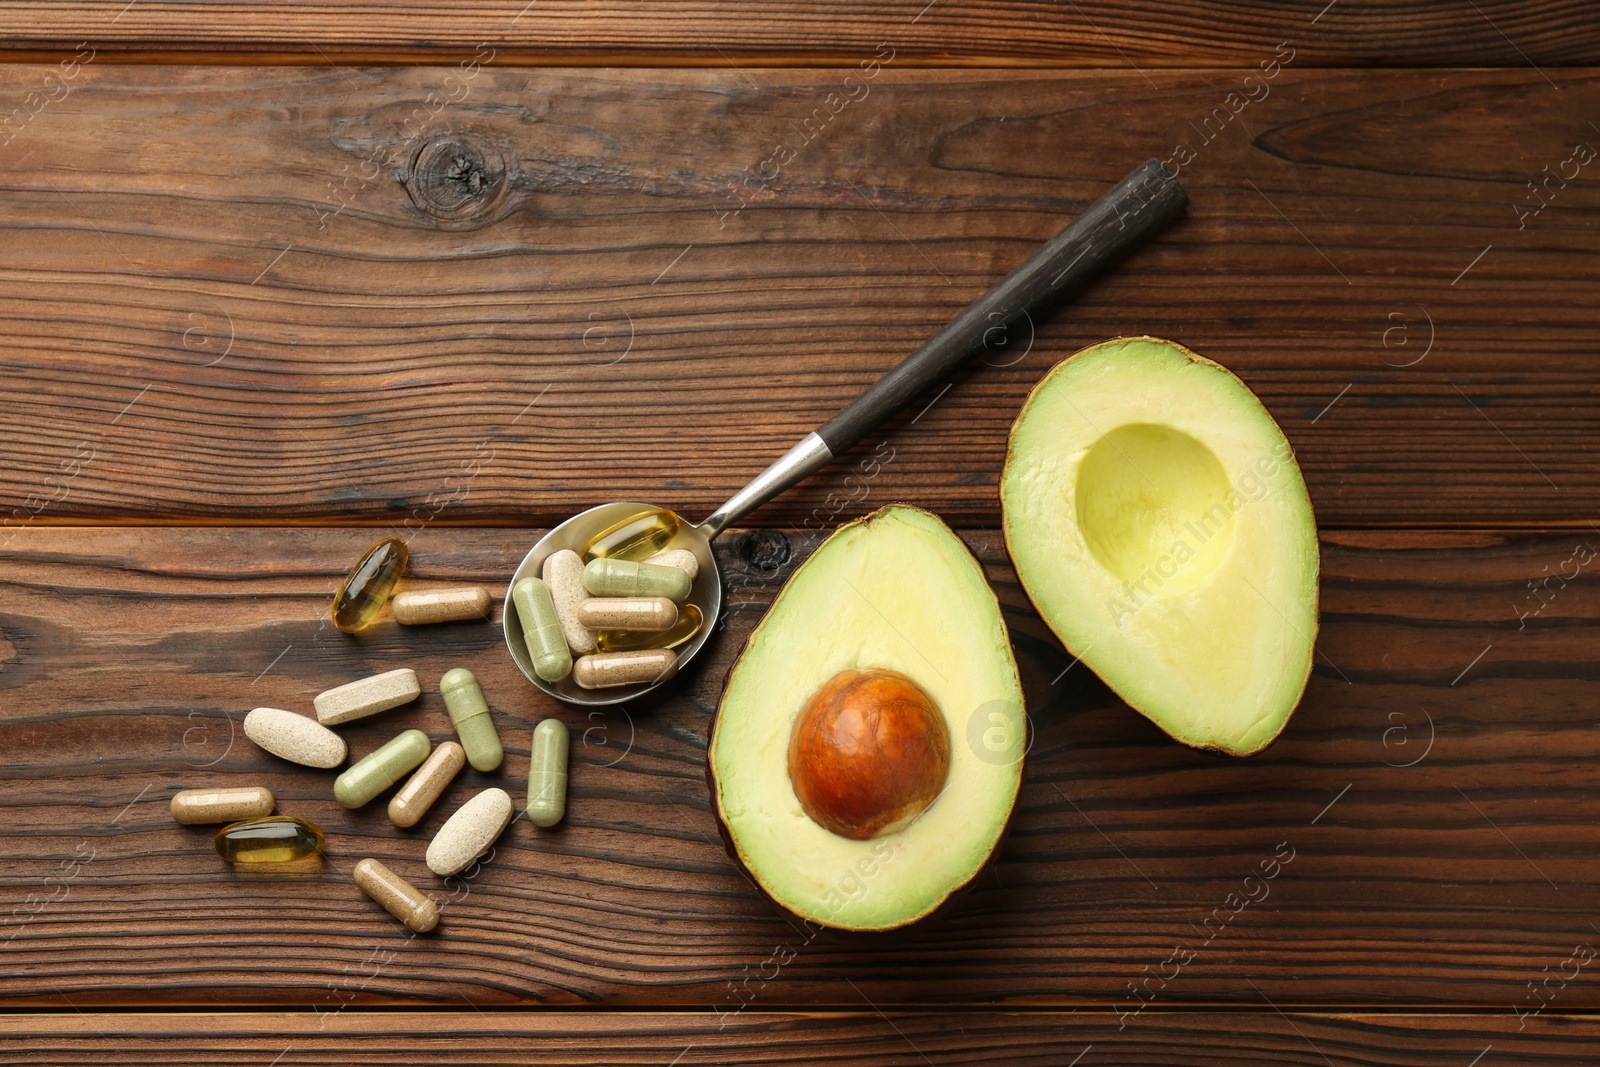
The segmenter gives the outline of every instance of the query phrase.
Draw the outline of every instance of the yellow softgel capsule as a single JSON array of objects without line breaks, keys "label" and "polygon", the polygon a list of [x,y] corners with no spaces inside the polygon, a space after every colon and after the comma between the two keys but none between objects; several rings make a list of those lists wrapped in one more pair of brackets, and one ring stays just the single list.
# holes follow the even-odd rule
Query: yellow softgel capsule
[{"label": "yellow softgel capsule", "polygon": [[408,550],[404,541],[396,536],[377,541],[346,576],[334,596],[331,613],[332,621],[339,630],[349,633],[358,632],[371,624],[381,612],[408,563]]},{"label": "yellow softgel capsule", "polygon": [[222,858],[236,864],[273,863],[287,863],[303,859],[321,851],[324,840],[323,832],[314,824],[301,818],[281,815],[236,822],[225,827],[214,837],[214,847]]},{"label": "yellow softgel capsule", "polygon": [[659,632],[647,632],[604,630],[598,632],[596,638],[597,647],[600,652],[610,652],[676,648],[694,637],[703,625],[703,617],[699,608],[693,604],[684,604],[679,609],[677,622],[667,630]]},{"label": "yellow softgel capsule", "polygon": [[664,509],[651,509],[628,518],[602,531],[589,540],[582,553],[584,561],[601,558],[641,561],[663,551],[680,530],[681,520],[674,512]]}]

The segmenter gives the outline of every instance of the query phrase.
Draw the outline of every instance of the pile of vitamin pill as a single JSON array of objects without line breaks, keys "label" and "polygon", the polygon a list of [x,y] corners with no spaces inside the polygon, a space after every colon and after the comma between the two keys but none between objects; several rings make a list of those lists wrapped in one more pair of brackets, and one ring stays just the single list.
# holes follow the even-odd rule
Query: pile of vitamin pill
[{"label": "pile of vitamin pill", "polygon": [[[437,684],[457,737],[435,745],[422,729],[404,729],[339,773],[332,783],[333,798],[344,807],[357,810],[398,784],[388,807],[388,818],[399,828],[415,827],[467,765],[484,774],[498,770],[505,752],[484,692],[473,672],[459,667],[446,671]],[[310,820],[275,812],[277,800],[266,786],[225,786],[182,790],[170,800],[173,819],[183,825],[227,824],[214,836],[217,854],[242,868],[302,870],[320,866],[325,836]],[[348,743],[333,729],[413,702],[423,693],[416,671],[403,667],[346,683],[316,695],[311,703],[316,717],[280,708],[257,707],[246,715],[243,732],[261,749],[288,762],[322,770],[340,769],[350,755]],[[479,587],[391,594],[409,559],[404,541],[391,537],[375,544],[349,573],[334,599],[333,618],[339,629],[354,632],[371,624],[390,603],[395,621],[408,625],[485,617],[491,604],[488,591]],[[457,874],[485,855],[513,820],[514,804],[506,790],[492,786],[471,796],[434,834],[424,857],[428,869],[441,878]],[[545,719],[533,729],[526,813],[534,824],[545,829],[559,823],[565,814],[570,743],[568,728],[559,719]],[[361,890],[416,933],[430,932],[439,923],[439,906],[431,897],[379,860],[368,857],[357,862],[351,878]],[[659,625],[669,609],[677,622],[673,600],[641,608],[633,597],[618,601],[626,621]],[[563,675],[574,668],[558,623],[553,623],[566,661]]]},{"label": "pile of vitamin pill", "polygon": [[652,509],[627,518],[592,537],[581,554],[565,548],[545,558],[540,578],[523,578],[512,587],[511,598],[536,675],[552,685],[570,676],[577,686],[590,689],[658,682],[671,677],[677,669],[677,648],[695,636],[705,623],[698,607],[687,603],[700,567],[693,551],[668,547],[680,530],[680,519],[671,511]]}]

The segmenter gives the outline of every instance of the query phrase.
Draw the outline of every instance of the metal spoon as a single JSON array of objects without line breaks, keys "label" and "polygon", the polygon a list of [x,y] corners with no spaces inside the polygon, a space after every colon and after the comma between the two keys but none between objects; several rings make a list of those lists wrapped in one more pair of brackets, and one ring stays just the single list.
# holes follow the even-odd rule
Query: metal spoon
[{"label": "metal spoon", "polygon": [[[1154,159],[1145,162],[904,361],[886,374],[825,425],[809,434],[697,526],[684,521],[668,547],[693,550],[700,565],[688,602],[698,607],[705,621],[698,633],[676,650],[679,670],[695,656],[717,626],[722,597],[721,578],[710,542],[733,522],[841,455],[910,400],[990,348],[990,339],[1003,339],[1013,324],[1083,288],[1131,247],[1179,215],[1188,201],[1176,178]],[[619,501],[589,509],[552,528],[526,555],[510,582],[541,574],[544,558],[562,549],[582,550],[596,534],[655,505]],[[521,671],[544,692],[575,705],[602,706],[639,698],[662,683],[656,682],[593,690],[580,689],[570,676],[552,685],[537,677],[514,604],[506,599],[503,623],[508,648]]]}]

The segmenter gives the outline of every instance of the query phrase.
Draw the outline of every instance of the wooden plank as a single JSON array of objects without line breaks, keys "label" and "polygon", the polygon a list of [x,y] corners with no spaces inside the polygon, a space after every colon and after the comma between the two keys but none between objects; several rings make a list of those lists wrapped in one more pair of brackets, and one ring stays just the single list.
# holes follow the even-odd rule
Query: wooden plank
[{"label": "wooden plank", "polygon": [[[1600,601],[1583,566],[1597,535],[1388,532],[1333,535],[1325,541],[1321,650],[1303,705],[1277,745],[1250,761],[1224,760],[1171,743],[1062,652],[1021,597],[994,531],[967,534],[1002,598],[1022,668],[1035,735],[1011,832],[995,865],[946,914],[886,937],[814,933],[762,900],[726,856],[709,812],[703,769],[707,723],[730,659],[781,578],[817,537],[733,533],[720,543],[735,614],[676,690],[613,714],[557,708],[516,674],[492,622],[343,636],[324,623],[329,591],[370,530],[29,528],[0,549],[0,743],[8,768],[0,787],[0,1000],[13,1007],[141,1005],[316,1009],[388,1004],[677,1007],[728,1014],[802,1007],[1059,1004],[1140,1017],[1176,1005],[1283,1006],[1473,1006],[1499,1014],[1595,1010],[1593,897],[1600,885],[1600,748],[1591,719]],[[293,767],[263,754],[237,732],[242,713],[257,704],[304,709],[328,686],[406,664],[431,688],[447,667],[470,666],[488,693],[509,752],[503,773],[468,776],[415,831],[396,830],[379,806],[350,813],[331,800],[330,773]],[[475,877],[444,884],[421,866],[425,841],[474,786],[503,781],[521,799],[534,720],[562,715],[574,733],[572,796],[566,826],[546,834],[519,820]],[[178,788],[231,781],[267,783],[285,811],[314,819],[329,833],[327,866],[309,881],[242,881],[211,852],[209,830],[174,825],[166,801]],[[415,582],[504,581],[537,532],[431,526],[412,537]],[[445,902],[438,933],[413,939],[349,884],[350,866],[365,854],[382,858]],[[431,689],[417,706],[346,727],[354,752],[365,753],[404,724],[447,737],[448,719]]]},{"label": "wooden plank", "polygon": [[1118,3],[1096,0],[1070,5],[990,0],[823,0],[802,6],[790,0],[760,0],[736,5],[718,0],[658,8],[558,0],[372,5],[349,0],[292,0],[271,4],[91,0],[58,2],[12,6],[0,16],[0,38],[13,50],[70,49],[83,39],[110,53],[131,55],[205,53],[222,57],[323,63],[332,61],[420,62],[471,52],[484,41],[518,62],[590,60],[607,63],[697,63],[724,67],[739,63],[844,61],[849,64],[887,40],[912,61],[928,63],[1042,63],[1128,67],[1251,65],[1285,39],[1303,45],[1309,63],[1328,66],[1375,65],[1515,66],[1592,63],[1600,56],[1600,32],[1584,10],[1549,0],[1486,0],[1478,6],[1423,0],[1399,7],[1376,0],[1308,0],[1293,4],[1238,4],[1201,0],[1178,11],[1152,0]]},{"label": "wooden plank", "polygon": [[1523,1030],[1510,1015],[1337,1014],[1263,1011],[1153,1012],[1134,1027],[1118,1028],[1116,1016],[1103,1013],[776,1014],[755,1012],[725,1025],[716,1015],[546,1012],[258,1013],[232,1014],[84,1014],[0,1016],[9,1063],[24,1064],[100,1062],[174,1064],[348,1064],[354,1062],[446,1062],[454,1064],[589,1065],[817,1064],[851,1067],[917,1063],[963,1065],[995,1062],[1040,1067],[1152,1067],[1160,1064],[1215,1065],[1265,1064],[1307,1067],[1368,1067],[1375,1063],[1416,1067],[1460,1067],[1467,1063],[1587,1064],[1600,1037],[1600,1020],[1593,1016],[1553,1016],[1530,1020]]},{"label": "wooden plank", "polygon": [[[1525,182],[1569,161],[1574,141],[1600,142],[1586,122],[1595,75],[1487,72],[1350,74],[1281,70],[1268,96],[1219,128],[1208,118],[1240,83],[1239,72],[1011,74],[879,70],[859,99],[821,126],[840,72],[509,71],[144,68],[91,63],[6,145],[7,205],[0,227],[0,370],[1,514],[7,523],[132,521],[549,523],[605,499],[646,499],[702,516],[917,345],[1147,155],[1185,143],[1192,214],[1069,309],[884,432],[893,456],[874,492],[931,507],[959,525],[998,525],[996,486],[1011,418],[1044,369],[1084,345],[1122,333],[1169,335],[1230,366],[1261,394],[1298,449],[1322,523],[1328,526],[1575,523],[1592,515],[1600,478],[1593,329],[1600,296],[1588,280],[1600,207],[1600,183],[1575,178],[1518,227]],[[823,522],[854,489],[853,456],[761,513],[767,524]],[[44,70],[0,69],[0,100],[30,101]],[[766,189],[740,182],[763,167],[782,171]]]}]

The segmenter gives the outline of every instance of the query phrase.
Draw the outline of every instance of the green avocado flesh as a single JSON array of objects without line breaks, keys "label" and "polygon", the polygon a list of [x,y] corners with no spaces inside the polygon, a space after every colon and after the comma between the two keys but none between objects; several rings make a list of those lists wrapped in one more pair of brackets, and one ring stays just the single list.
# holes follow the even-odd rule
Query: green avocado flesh
[{"label": "green avocado flesh", "polygon": [[1013,428],[1001,486],[1005,534],[1017,574],[1040,614],[1066,647],[1136,709],[1182,743],[1242,756],[1261,750],[1279,735],[1299,701],[1310,671],[1317,624],[1319,549],[1311,503],[1288,441],[1259,400],[1229,371],[1171,342],[1145,337],[1113,340],[1088,348],[1058,365],[1032,392]]},{"label": "green avocado flesh", "polygon": [[[732,669],[716,719],[708,766],[716,810],[736,857],[768,895],[795,914],[819,924],[853,930],[885,930],[914,921],[930,912],[978,873],[1002,836],[1018,789],[1026,737],[1023,697],[1008,636],[997,602],[976,559],[939,518],[915,508],[895,504],[837,530],[796,570]],[[943,790],[908,826],[869,839],[853,841],[820,826],[803,809],[789,775],[788,753],[795,722],[811,697],[839,672],[856,668],[894,670],[919,684],[942,714],[949,733],[949,769]]]}]

